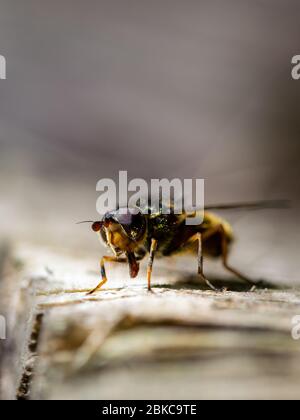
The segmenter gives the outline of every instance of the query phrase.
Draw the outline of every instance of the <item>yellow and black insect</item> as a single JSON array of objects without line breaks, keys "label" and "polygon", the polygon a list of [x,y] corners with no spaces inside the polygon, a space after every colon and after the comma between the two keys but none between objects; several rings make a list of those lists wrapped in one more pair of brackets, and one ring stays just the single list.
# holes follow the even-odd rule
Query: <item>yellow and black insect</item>
[{"label": "yellow and black insect", "polygon": [[115,256],[104,256],[100,261],[101,273],[101,282],[89,294],[98,291],[107,281],[105,262],[128,263],[130,278],[135,278],[139,272],[139,262],[148,255],[148,265],[147,274],[148,290],[151,290],[151,277],[154,258],[170,256],[183,251],[195,250],[198,257],[198,275],[211,289],[217,290],[205,276],[203,270],[203,255],[215,258],[221,258],[224,267],[233,274],[252,286],[256,286],[254,282],[228,264],[229,248],[234,239],[232,228],[228,222],[210,211],[234,209],[257,209],[285,207],[286,202],[280,201],[264,201],[264,202],[211,206],[205,208],[204,219],[200,225],[186,225],[186,219],[190,216],[186,213],[178,215],[173,213],[167,214],[161,209],[155,212],[150,207],[145,214],[145,209],[135,209],[135,213],[128,209],[120,209],[106,213],[101,221],[91,222],[93,231],[96,232],[113,253]]}]

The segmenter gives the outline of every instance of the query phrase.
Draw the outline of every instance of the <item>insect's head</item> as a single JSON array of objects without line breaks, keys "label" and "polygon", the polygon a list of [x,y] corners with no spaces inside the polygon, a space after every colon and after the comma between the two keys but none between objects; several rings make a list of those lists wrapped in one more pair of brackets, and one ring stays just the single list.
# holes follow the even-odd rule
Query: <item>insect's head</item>
[{"label": "insect's head", "polygon": [[101,236],[104,241],[112,250],[117,257],[125,252],[134,252],[140,242],[144,237],[146,230],[146,221],[144,215],[139,210],[135,209],[132,210],[128,208],[120,208],[120,209],[106,213],[101,221],[97,221],[92,224],[92,229]]}]

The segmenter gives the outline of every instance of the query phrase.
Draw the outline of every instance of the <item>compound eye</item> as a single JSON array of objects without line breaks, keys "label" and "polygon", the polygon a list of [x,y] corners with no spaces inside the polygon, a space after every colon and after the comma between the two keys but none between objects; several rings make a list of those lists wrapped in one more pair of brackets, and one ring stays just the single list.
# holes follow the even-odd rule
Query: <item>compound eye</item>
[{"label": "compound eye", "polygon": [[133,218],[134,216],[130,211],[130,210],[126,208],[127,209],[122,209],[117,211],[113,216],[112,219],[116,221],[118,223],[123,226],[131,226],[133,222]]},{"label": "compound eye", "polygon": [[103,223],[98,221],[96,223],[95,221],[92,225],[92,230],[95,232],[99,232],[101,230]]},{"label": "compound eye", "polygon": [[137,240],[144,234],[145,228],[145,220],[141,212],[136,212],[135,209],[129,210],[131,209],[123,209],[116,211],[112,218],[121,225],[127,236],[133,240]]}]

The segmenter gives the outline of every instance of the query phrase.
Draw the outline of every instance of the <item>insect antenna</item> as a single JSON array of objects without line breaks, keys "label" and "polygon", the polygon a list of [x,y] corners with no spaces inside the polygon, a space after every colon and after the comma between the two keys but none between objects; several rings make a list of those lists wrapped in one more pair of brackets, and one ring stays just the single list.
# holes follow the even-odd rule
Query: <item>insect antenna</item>
[{"label": "insect antenna", "polygon": [[94,221],[89,221],[91,220],[87,221],[82,221],[75,223],[78,224],[90,223],[94,223]]}]

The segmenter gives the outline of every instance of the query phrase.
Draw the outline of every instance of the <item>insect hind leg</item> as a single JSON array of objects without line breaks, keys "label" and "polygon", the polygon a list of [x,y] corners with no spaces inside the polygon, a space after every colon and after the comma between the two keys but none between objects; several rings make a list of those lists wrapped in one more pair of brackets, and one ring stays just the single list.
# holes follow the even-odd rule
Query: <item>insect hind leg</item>
[{"label": "insect hind leg", "polygon": [[257,286],[257,283],[256,283],[229,265],[228,260],[229,253],[228,252],[228,244],[227,240],[226,233],[223,226],[221,225],[220,225],[205,233],[203,239],[205,240],[218,233],[221,235],[221,252],[222,262],[225,269],[251,286],[251,288]]}]

